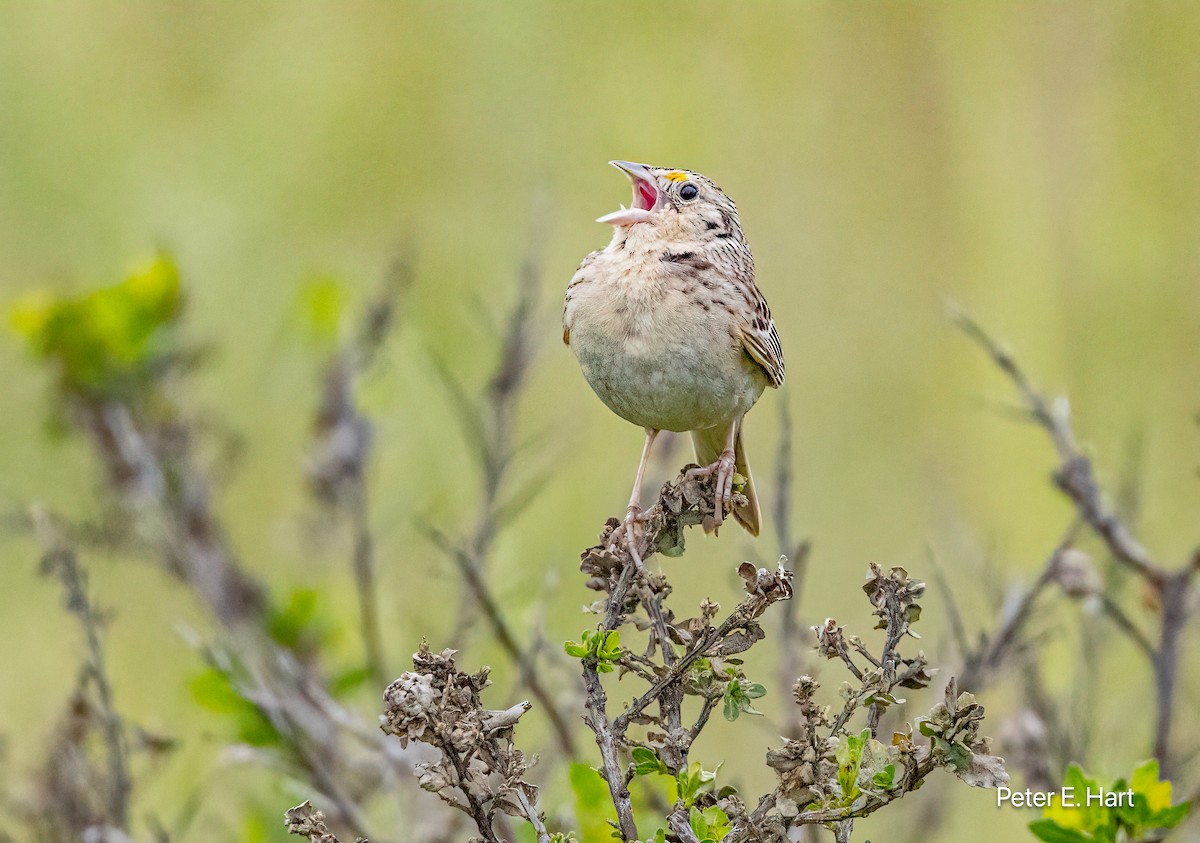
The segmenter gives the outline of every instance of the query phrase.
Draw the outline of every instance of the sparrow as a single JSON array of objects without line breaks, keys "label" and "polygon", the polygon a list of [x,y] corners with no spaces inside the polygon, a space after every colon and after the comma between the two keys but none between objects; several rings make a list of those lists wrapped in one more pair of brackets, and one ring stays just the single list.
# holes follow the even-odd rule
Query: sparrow
[{"label": "sparrow", "polygon": [[[645,439],[622,529],[629,547],[640,562],[632,537],[634,526],[641,518],[641,485],[652,448],[659,431],[691,432],[699,467],[689,470],[692,477],[716,476],[712,529],[720,526],[728,509],[745,529],[757,537],[761,528],[761,512],[743,445],[742,420],[767,387],[780,387],[786,371],[779,336],[767,303],[755,284],[754,262],[733,201],[709,178],[690,170],[613,161],[633,185],[632,205],[598,218],[614,228],[610,244],[584,258],[566,289],[562,338],[574,353],[591,388],[612,412],[645,430]],[[745,503],[733,503],[734,473],[743,476]]]}]

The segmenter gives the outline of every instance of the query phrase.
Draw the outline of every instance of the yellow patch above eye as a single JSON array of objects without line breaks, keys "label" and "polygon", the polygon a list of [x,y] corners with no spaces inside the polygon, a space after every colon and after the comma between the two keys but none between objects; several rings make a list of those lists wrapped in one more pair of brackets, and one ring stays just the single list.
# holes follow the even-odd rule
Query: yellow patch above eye
[{"label": "yellow patch above eye", "polygon": [[672,182],[686,181],[688,178],[688,174],[681,171],[672,171],[665,174],[663,177]]}]

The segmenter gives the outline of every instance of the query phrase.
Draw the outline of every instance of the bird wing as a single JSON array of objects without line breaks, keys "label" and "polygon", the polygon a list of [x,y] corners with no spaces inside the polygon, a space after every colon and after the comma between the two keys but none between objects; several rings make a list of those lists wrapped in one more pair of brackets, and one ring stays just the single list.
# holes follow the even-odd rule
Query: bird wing
[{"label": "bird wing", "polygon": [[572,289],[578,285],[589,280],[585,270],[601,252],[593,251],[586,256],[580,264],[567,288],[564,299],[563,318],[563,344],[570,346],[570,330],[567,324],[567,310],[572,297]]},{"label": "bird wing", "polygon": [[748,307],[746,314],[749,318],[744,318],[740,326],[743,346],[749,354],[764,370],[772,387],[781,387],[785,377],[785,367],[783,354],[777,330],[766,300],[751,281],[745,289]]}]

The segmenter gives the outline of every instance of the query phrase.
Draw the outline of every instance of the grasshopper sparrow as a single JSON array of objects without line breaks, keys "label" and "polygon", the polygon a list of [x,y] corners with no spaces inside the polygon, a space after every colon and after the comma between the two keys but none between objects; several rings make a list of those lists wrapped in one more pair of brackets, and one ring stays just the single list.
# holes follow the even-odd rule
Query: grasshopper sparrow
[{"label": "grasshopper sparrow", "polygon": [[[713,527],[719,526],[729,506],[735,519],[754,536],[760,532],[761,515],[741,437],[742,420],[767,386],[778,387],[784,380],[784,363],[779,338],[767,304],[754,282],[754,265],[734,204],[711,180],[693,171],[614,161],[633,183],[633,205],[598,219],[615,227],[610,245],[585,257],[566,290],[563,339],[575,353],[590,387],[613,412],[647,431],[623,529],[628,545],[633,550],[632,529],[640,514],[640,487],[653,442],[660,430],[691,431],[699,468],[692,475],[716,475]],[[745,505],[732,505],[734,471],[745,477]]]}]

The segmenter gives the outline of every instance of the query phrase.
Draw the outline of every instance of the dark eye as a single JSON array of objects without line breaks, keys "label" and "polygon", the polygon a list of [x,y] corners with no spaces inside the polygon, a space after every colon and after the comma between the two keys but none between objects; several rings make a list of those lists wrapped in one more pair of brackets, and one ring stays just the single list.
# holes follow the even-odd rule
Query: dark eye
[{"label": "dark eye", "polygon": [[682,185],[679,191],[679,197],[684,201],[691,201],[697,198],[699,191],[698,187],[694,184],[689,182]]}]

